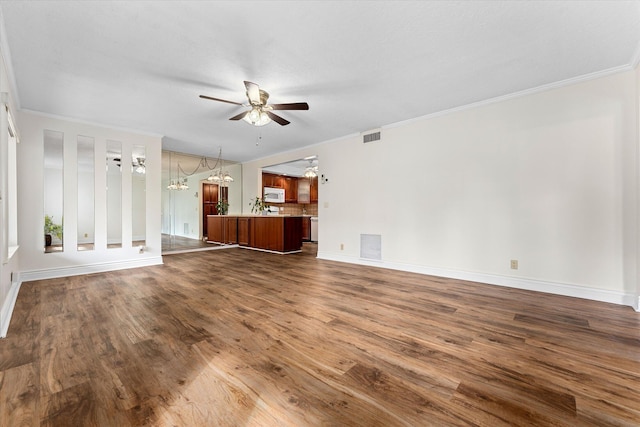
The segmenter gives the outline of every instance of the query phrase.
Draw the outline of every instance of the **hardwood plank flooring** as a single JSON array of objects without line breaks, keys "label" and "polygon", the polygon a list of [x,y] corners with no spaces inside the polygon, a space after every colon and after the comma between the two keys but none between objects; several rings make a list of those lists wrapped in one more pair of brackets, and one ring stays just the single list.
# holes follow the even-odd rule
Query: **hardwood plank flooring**
[{"label": "hardwood plank flooring", "polygon": [[7,339],[0,340],[0,426],[438,426],[465,425],[488,426],[640,426],[640,315],[629,307],[395,271],[317,260],[314,244],[306,244],[301,254],[281,255],[238,249],[178,254],[164,257],[165,265],[104,273],[22,283]]}]

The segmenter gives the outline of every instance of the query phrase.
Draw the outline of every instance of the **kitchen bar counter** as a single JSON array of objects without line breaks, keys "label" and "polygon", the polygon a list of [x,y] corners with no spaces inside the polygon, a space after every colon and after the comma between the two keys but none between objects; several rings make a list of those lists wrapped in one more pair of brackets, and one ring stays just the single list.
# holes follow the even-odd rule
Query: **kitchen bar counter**
[{"label": "kitchen bar counter", "polygon": [[291,253],[300,252],[302,247],[302,216],[280,215],[207,215],[208,240],[212,242],[231,244],[237,244],[243,247],[281,253]]}]

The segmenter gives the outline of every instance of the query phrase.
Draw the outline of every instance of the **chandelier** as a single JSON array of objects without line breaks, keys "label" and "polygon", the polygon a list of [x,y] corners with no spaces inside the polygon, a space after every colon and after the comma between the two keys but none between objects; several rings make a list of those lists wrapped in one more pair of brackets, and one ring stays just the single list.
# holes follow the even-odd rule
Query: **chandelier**
[{"label": "chandelier", "polygon": [[224,170],[224,161],[221,157],[221,153],[222,149],[220,147],[219,155],[215,165],[213,169],[216,169],[216,166],[220,165],[218,170],[211,174],[206,180],[217,183],[223,186],[229,183],[234,181],[229,172]]},{"label": "chandelier", "polygon": [[[208,181],[216,183],[221,186],[225,186],[234,181],[234,180],[228,171],[224,169],[224,161],[221,156],[222,149],[220,147],[218,158],[213,166],[209,166],[209,160],[205,157],[200,158],[198,163],[194,170],[190,173],[185,172],[178,161],[177,166],[177,178],[173,179],[170,179],[167,189],[172,190],[188,190],[189,186],[187,182],[187,178],[197,173],[203,168],[205,168],[212,171],[207,179]],[[171,160],[170,158],[169,170],[171,171]]]},{"label": "chandelier", "polygon": [[172,190],[185,190],[189,189],[189,187],[187,183],[187,178],[181,179],[180,176],[180,171],[182,170],[179,163],[177,164],[178,174],[178,178],[176,179],[172,179],[171,178],[170,183],[167,187],[167,189]]}]

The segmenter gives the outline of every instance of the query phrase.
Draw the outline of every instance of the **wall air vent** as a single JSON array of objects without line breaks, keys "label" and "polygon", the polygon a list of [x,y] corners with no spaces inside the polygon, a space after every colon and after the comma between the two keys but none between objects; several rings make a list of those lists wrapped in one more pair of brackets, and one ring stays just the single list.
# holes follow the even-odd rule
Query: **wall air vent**
[{"label": "wall air vent", "polygon": [[381,140],[381,131],[379,130],[373,130],[371,131],[367,131],[362,134],[363,138],[363,143],[368,143]]},{"label": "wall air vent", "polygon": [[382,260],[381,247],[381,235],[367,234],[360,234],[360,258],[370,260]]}]

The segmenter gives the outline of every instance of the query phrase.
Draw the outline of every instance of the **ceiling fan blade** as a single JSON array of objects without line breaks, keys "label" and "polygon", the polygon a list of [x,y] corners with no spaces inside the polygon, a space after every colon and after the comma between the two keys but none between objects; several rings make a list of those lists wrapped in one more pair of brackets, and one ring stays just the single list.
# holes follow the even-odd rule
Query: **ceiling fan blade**
[{"label": "ceiling fan blade", "polygon": [[242,106],[243,104],[236,102],[222,99],[211,97],[205,95],[201,95],[198,97],[205,99],[211,100],[228,103]]},{"label": "ceiling fan blade", "polygon": [[274,121],[283,126],[288,125],[290,122],[283,118],[269,111],[264,112]]},{"label": "ceiling fan blade", "polygon": [[256,84],[248,81],[244,81],[244,82],[246,89],[246,93],[250,104],[255,105],[259,105],[261,104],[260,97],[260,93],[259,86]]},{"label": "ceiling fan blade", "polygon": [[229,120],[239,120],[243,118],[244,118],[245,115],[249,113],[245,111],[237,115],[230,118]]},{"label": "ceiling fan blade", "polygon": [[309,105],[305,102],[301,102],[299,103],[295,103],[273,104],[269,104],[269,107],[274,110],[309,110]]}]

